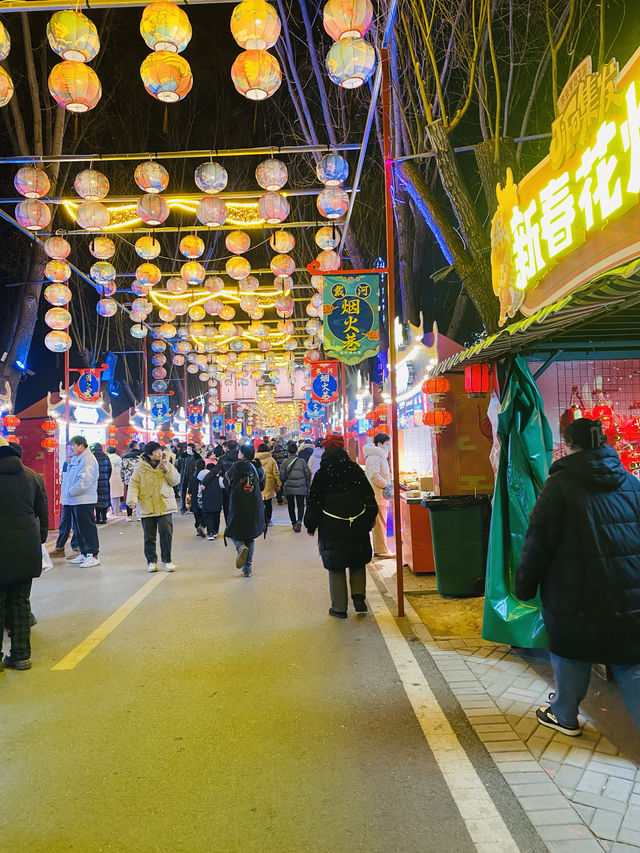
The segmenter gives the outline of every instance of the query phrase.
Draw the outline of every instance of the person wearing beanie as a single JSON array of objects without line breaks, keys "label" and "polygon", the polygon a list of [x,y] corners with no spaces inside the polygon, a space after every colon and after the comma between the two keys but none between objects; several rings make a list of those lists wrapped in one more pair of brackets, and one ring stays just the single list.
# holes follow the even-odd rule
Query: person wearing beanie
[{"label": "person wearing beanie", "polygon": [[[33,579],[39,577],[42,571],[42,546],[47,540],[49,518],[47,496],[42,478],[32,470],[24,466],[21,460],[22,449],[0,437],[0,672],[7,668],[23,671],[31,668],[31,648],[30,641],[31,619],[30,593]],[[11,651],[2,659],[2,648],[4,629],[11,627]]]},{"label": "person wearing beanie", "polygon": [[348,598],[346,572],[348,568],[353,605],[357,613],[366,613],[366,566],[372,557],[370,535],[378,510],[373,490],[360,466],[351,460],[344,448],[342,435],[330,434],[323,441],[324,451],[319,468],[312,482],[304,520],[309,535],[318,532],[318,546],[323,565],[328,572],[331,601],[329,614],[340,619],[347,619]]},{"label": "person wearing beanie", "polygon": [[554,462],[533,510],[515,581],[515,595],[523,601],[533,600],[540,589],[543,617],[549,640],[550,660],[554,671],[555,692],[550,695],[550,704],[539,708],[536,714],[541,725],[575,737],[581,734],[578,718],[579,705],[587,694],[593,662],[611,666],[636,727],[640,728],[640,482],[625,470],[616,451],[608,445],[600,421],[581,417],[567,426],[563,435],[568,455]]},{"label": "person wearing beanie", "polygon": [[283,493],[287,500],[289,515],[294,532],[301,532],[306,497],[309,492],[311,477],[310,470],[306,461],[298,455],[298,446],[293,440],[287,444],[288,456],[281,465],[279,474],[282,485]]},{"label": "person wearing beanie", "polygon": [[144,537],[144,552],[149,573],[158,571],[157,548],[157,538],[159,534],[161,556],[163,567],[167,572],[173,572],[176,568],[172,560],[172,536],[173,530],[172,513],[178,510],[174,488],[180,481],[180,475],[176,469],[167,459],[163,459],[163,452],[159,443],[152,441],[147,443],[130,480],[127,498],[128,506],[137,505],[138,514],[142,522]]},{"label": "person wearing beanie", "polygon": [[226,518],[225,543],[227,537],[231,538],[236,550],[236,568],[240,569],[247,578],[252,575],[255,540],[266,533],[267,529],[261,492],[265,485],[264,471],[259,461],[254,458],[255,454],[253,444],[243,444],[239,450],[240,459],[231,466],[225,475],[226,484],[225,489],[229,496],[228,509]]}]

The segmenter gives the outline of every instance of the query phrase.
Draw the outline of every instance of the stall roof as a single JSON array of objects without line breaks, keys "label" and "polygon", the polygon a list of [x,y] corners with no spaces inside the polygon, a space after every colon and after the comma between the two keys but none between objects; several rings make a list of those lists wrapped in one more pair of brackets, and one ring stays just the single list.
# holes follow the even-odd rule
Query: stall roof
[{"label": "stall roof", "polygon": [[640,353],[640,259],[630,265],[610,272],[570,295],[542,309],[532,316],[506,326],[495,334],[460,352],[439,362],[429,375],[438,375],[476,363],[496,360],[508,354],[520,354],[537,360],[551,358],[567,360],[637,357]]}]

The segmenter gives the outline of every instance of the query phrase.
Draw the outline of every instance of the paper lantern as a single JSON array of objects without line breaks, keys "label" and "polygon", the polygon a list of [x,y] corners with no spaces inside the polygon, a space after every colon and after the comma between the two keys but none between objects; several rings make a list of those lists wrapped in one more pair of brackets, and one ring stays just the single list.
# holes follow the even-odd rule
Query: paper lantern
[{"label": "paper lantern", "polygon": [[280,86],[282,76],[278,60],[271,54],[264,50],[252,49],[246,50],[237,57],[231,68],[231,76],[236,90],[250,100],[260,101],[272,96]]},{"label": "paper lantern", "polygon": [[173,357],[172,361],[174,366],[183,366],[185,363],[185,358],[183,355],[179,354],[175,354]]},{"label": "paper lantern", "polygon": [[441,433],[452,421],[452,415],[447,409],[435,409],[424,413],[422,417],[423,424],[428,426],[437,434]]},{"label": "paper lantern", "polygon": [[324,276],[315,275],[311,277],[311,284],[318,292],[322,293],[324,286]]},{"label": "paper lantern", "polygon": [[138,201],[136,205],[137,216],[147,225],[153,226],[162,224],[169,216],[169,208],[165,200],[160,195],[154,194],[144,194]]},{"label": "paper lantern", "polygon": [[50,419],[45,419],[41,424],[41,429],[47,433],[54,433],[58,428],[58,424],[56,420]]},{"label": "paper lantern", "polygon": [[490,370],[488,365],[480,363],[469,366],[465,368],[465,390],[469,397],[483,397],[488,393],[490,385]]},{"label": "paper lantern", "polygon": [[422,385],[422,391],[424,394],[441,397],[450,390],[450,382],[444,375],[427,379]]},{"label": "paper lantern", "polygon": [[243,296],[240,300],[239,305],[242,310],[248,313],[257,309],[259,305],[257,297],[255,295],[249,294],[250,295]]},{"label": "paper lantern", "polygon": [[163,380],[156,380],[152,382],[152,389],[157,393],[164,393],[167,389],[167,383]]},{"label": "paper lantern", "polygon": [[35,199],[43,197],[49,192],[50,186],[50,182],[46,172],[34,166],[28,166],[20,168],[14,178],[14,185],[18,193],[26,198]]},{"label": "paper lantern", "polygon": [[172,322],[176,319],[176,315],[170,310],[166,308],[161,308],[158,312],[158,316],[161,321],[165,323]]},{"label": "paper lantern", "polygon": [[161,245],[158,240],[150,235],[145,235],[137,240],[135,244],[135,250],[139,257],[147,261],[154,260],[161,253]]},{"label": "paper lantern", "polygon": [[281,27],[278,15],[274,7],[264,0],[244,0],[233,9],[230,24],[232,36],[240,47],[246,50],[267,50],[275,45],[280,35]]},{"label": "paper lantern", "polygon": [[275,300],[275,308],[278,315],[284,318],[292,315],[294,308],[294,301],[292,297],[288,295],[277,296]]},{"label": "paper lantern", "polygon": [[48,78],[48,85],[50,93],[58,105],[71,112],[78,113],[84,113],[94,108],[100,100],[102,93],[101,83],[95,71],[89,66],[81,62],[66,60],[54,66]]},{"label": "paper lantern", "polygon": [[155,353],[161,353],[167,350],[167,345],[165,341],[160,340],[158,341],[153,341],[151,345],[151,350]]},{"label": "paper lantern", "polygon": [[11,78],[7,71],[4,68],[0,67],[0,107],[6,106],[12,98],[14,91],[14,86]]},{"label": "paper lantern", "polygon": [[283,230],[278,230],[271,235],[269,243],[273,250],[279,253],[289,253],[295,246],[295,239],[294,235],[287,231]]},{"label": "paper lantern", "polygon": [[47,36],[51,49],[63,59],[83,63],[91,61],[98,54],[100,47],[100,42],[95,24],[81,12],[70,10],[54,12],[47,25]]},{"label": "paper lantern", "polygon": [[176,327],[171,323],[165,323],[159,327],[157,331],[158,336],[166,339],[175,337],[177,333]]},{"label": "paper lantern", "polygon": [[62,260],[68,257],[71,249],[70,245],[66,239],[58,236],[48,237],[44,244],[44,252],[49,258]]},{"label": "paper lantern", "polygon": [[47,302],[55,306],[63,306],[69,303],[72,297],[71,290],[64,284],[57,283],[57,284],[48,285],[44,292],[44,296]]},{"label": "paper lantern", "polygon": [[100,231],[105,229],[110,224],[110,212],[102,203],[93,201],[86,201],[79,205],[76,216],[78,226],[88,231]]},{"label": "paper lantern", "polygon": [[290,206],[288,200],[282,195],[276,192],[267,192],[260,197],[258,204],[260,216],[269,224],[277,224],[283,221],[288,217],[290,210]]},{"label": "paper lantern", "polygon": [[148,284],[144,284],[140,282],[136,278],[131,284],[131,289],[133,293],[139,296],[146,296],[150,291],[152,287]]},{"label": "paper lantern", "polygon": [[160,282],[162,275],[160,270],[154,263],[146,262],[137,267],[136,272],[136,278],[140,283],[152,286]]},{"label": "paper lantern", "polygon": [[141,78],[147,92],[155,98],[166,103],[181,101],[192,89],[193,79],[189,63],[180,55],[162,49],[148,55],[143,62],[140,69]]},{"label": "paper lantern", "polygon": [[250,275],[245,278],[240,279],[238,283],[238,288],[240,292],[247,293],[252,293],[256,292],[259,288],[259,282],[258,278],[252,275]]},{"label": "paper lantern", "polygon": [[282,334],[290,335],[294,334],[295,330],[295,326],[292,320],[286,319],[282,319],[277,322],[276,328],[278,332]]},{"label": "paper lantern", "polygon": [[349,171],[347,160],[336,153],[331,153],[324,156],[318,163],[316,167],[316,173],[319,180],[326,186],[339,186],[347,179]]},{"label": "paper lantern", "polygon": [[198,261],[189,261],[182,265],[181,270],[181,277],[187,284],[198,285],[204,281],[206,274],[205,268]]},{"label": "paper lantern", "polygon": [[232,278],[238,281],[247,278],[251,271],[251,266],[247,258],[237,256],[231,258],[226,262],[225,267],[227,274]]},{"label": "paper lantern", "polygon": [[113,316],[117,313],[118,307],[118,303],[114,300],[110,298],[104,298],[99,300],[96,306],[97,313],[102,316],[109,317]]},{"label": "paper lantern", "polygon": [[198,203],[196,210],[196,216],[201,223],[209,227],[220,227],[226,220],[228,213],[226,205],[223,200],[218,198],[209,196],[202,199]]},{"label": "paper lantern", "polygon": [[186,354],[191,352],[192,346],[189,341],[178,341],[174,346],[175,351],[182,354]]},{"label": "paper lantern", "polygon": [[169,304],[169,310],[176,316],[182,316],[186,315],[189,309],[189,303],[187,299],[174,299]]},{"label": "paper lantern", "polygon": [[316,203],[319,213],[326,218],[331,219],[336,219],[343,215],[347,210],[349,205],[349,197],[345,191],[340,188],[332,187],[324,190],[318,195]]},{"label": "paper lantern", "polygon": [[148,332],[148,328],[144,325],[140,323],[132,325],[129,331],[132,337],[139,339],[147,336]]},{"label": "paper lantern", "polygon": [[[228,322],[234,319],[236,314],[235,308],[231,305],[225,305],[220,313],[221,319]],[[221,328],[222,331],[222,325]]]},{"label": "paper lantern", "polygon": [[4,61],[8,56],[10,51],[11,43],[10,36],[8,32],[2,23],[0,23],[0,61]]},{"label": "paper lantern", "polygon": [[140,34],[149,48],[154,51],[164,51],[172,53],[180,53],[187,47],[192,35],[192,29],[188,16],[179,6],[172,2],[157,2],[147,5],[143,12],[140,25]]},{"label": "paper lantern", "polygon": [[52,259],[45,265],[44,272],[45,277],[50,281],[57,282],[65,282],[71,277],[71,269],[67,263],[61,260],[56,259]]},{"label": "paper lantern", "polygon": [[289,255],[283,254],[278,254],[271,259],[270,268],[275,276],[290,276],[295,270],[295,262]]},{"label": "paper lantern", "polygon": [[228,181],[228,176],[227,172],[223,166],[216,162],[208,162],[200,165],[196,168],[194,177],[197,187],[204,192],[210,194],[215,194],[225,189]]},{"label": "paper lantern", "polygon": [[150,193],[159,193],[163,191],[167,188],[169,181],[169,174],[165,167],[156,161],[147,161],[138,165],[134,172],[134,180],[138,187],[145,192]]},{"label": "paper lantern", "polygon": [[183,293],[187,291],[188,287],[187,283],[181,277],[177,276],[172,276],[168,278],[166,284],[166,288],[168,292],[175,294]]},{"label": "paper lantern", "polygon": [[115,252],[115,244],[111,238],[99,236],[93,239],[89,245],[89,252],[95,257],[101,260],[106,260],[112,257]]},{"label": "paper lantern", "polygon": [[342,259],[340,255],[333,250],[324,250],[318,254],[316,259],[319,269],[325,272],[331,272],[340,269]]},{"label": "paper lantern", "polygon": [[216,299],[212,298],[203,303],[203,307],[206,313],[213,316],[219,315],[222,310],[224,306],[221,300]]},{"label": "paper lantern", "polygon": [[187,235],[181,239],[179,246],[179,250],[183,256],[190,259],[194,259],[198,258],[203,254],[205,247],[204,241],[196,235]]},{"label": "paper lantern", "polygon": [[260,163],[256,169],[255,173],[256,179],[260,187],[268,191],[276,191],[280,189],[287,183],[288,177],[288,172],[286,164],[279,160],[271,158]]},{"label": "paper lantern", "polygon": [[132,301],[131,308],[132,313],[146,317],[151,313],[153,307],[151,303],[145,298],[138,298]]},{"label": "paper lantern", "polygon": [[297,347],[297,340],[294,338],[290,338],[284,342],[283,346],[285,350],[290,351],[294,351]]},{"label": "paper lantern", "polygon": [[51,216],[50,211],[46,204],[36,199],[25,199],[17,204],[15,208],[15,216],[18,223],[27,230],[34,231],[40,230],[48,226],[51,220]]},{"label": "paper lantern", "polygon": [[314,239],[319,248],[323,250],[328,250],[336,248],[340,244],[341,234],[338,228],[334,226],[323,226],[317,230]]},{"label": "paper lantern", "polygon": [[306,330],[309,335],[316,335],[322,326],[322,323],[318,319],[312,318],[306,322]]},{"label": "paper lantern", "polygon": [[206,315],[206,312],[202,305],[197,304],[190,307],[188,312],[191,319],[195,321],[200,321],[204,319]]},{"label": "paper lantern", "polygon": [[266,352],[271,350],[271,343],[267,340],[260,340],[257,345],[259,350]]},{"label": "paper lantern", "polygon": [[160,380],[165,379],[167,375],[167,370],[163,367],[157,367],[152,370],[152,378]]},{"label": "paper lantern", "polygon": [[58,353],[66,351],[70,349],[72,344],[71,338],[66,331],[56,330],[48,333],[45,337],[44,341],[45,345],[50,351]]},{"label": "paper lantern", "polygon": [[44,318],[46,325],[53,329],[62,330],[68,328],[71,323],[71,316],[68,310],[62,307],[53,307],[47,311]]},{"label": "paper lantern", "polygon": [[214,294],[218,294],[224,290],[224,283],[223,279],[217,276],[208,276],[204,282],[204,286],[210,293]]},{"label": "paper lantern", "polygon": [[97,284],[103,284],[115,280],[116,275],[116,271],[114,267],[110,262],[100,261],[92,265],[89,271],[91,277]]},{"label": "paper lantern", "polygon": [[370,0],[328,0],[324,7],[323,16],[324,29],[335,42],[345,38],[363,38],[371,26],[373,18],[373,8]]},{"label": "paper lantern", "polygon": [[74,181],[74,188],[77,194],[82,198],[88,201],[99,201],[105,198],[109,191],[110,185],[106,176],[99,171],[94,169],[85,169],[78,173]]},{"label": "paper lantern", "polygon": [[326,66],[329,76],[333,82],[347,89],[357,88],[369,80],[373,73],[376,62],[375,51],[372,45],[361,38],[346,37],[339,41],[335,42],[328,52],[326,59]]},{"label": "paper lantern", "polygon": [[233,254],[242,254],[248,251],[251,245],[251,240],[248,234],[242,231],[232,231],[226,236],[225,243],[226,249]]}]

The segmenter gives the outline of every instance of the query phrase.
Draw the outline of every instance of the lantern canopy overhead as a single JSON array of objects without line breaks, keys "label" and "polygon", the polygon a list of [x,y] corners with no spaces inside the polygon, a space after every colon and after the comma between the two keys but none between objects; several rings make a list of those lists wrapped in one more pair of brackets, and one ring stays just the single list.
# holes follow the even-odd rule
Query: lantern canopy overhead
[{"label": "lantern canopy overhead", "polygon": [[136,207],[136,211],[139,218],[148,225],[152,226],[162,224],[169,216],[169,208],[166,202],[162,196],[155,194],[146,194],[138,200]]},{"label": "lantern canopy overhead", "polygon": [[246,50],[237,57],[231,68],[231,76],[236,90],[250,100],[263,100],[273,95],[280,86],[282,78],[281,70],[277,59],[265,50]]},{"label": "lantern canopy overhead", "polygon": [[354,38],[348,37],[334,43],[326,56],[326,66],[329,76],[333,82],[347,89],[357,88],[369,80],[373,73],[376,62],[375,51],[372,45],[361,38]]},{"label": "lantern canopy overhead", "polygon": [[28,166],[20,168],[14,178],[14,186],[19,193],[26,198],[40,198],[44,196],[49,192],[50,186],[50,182],[46,172],[34,166]]},{"label": "lantern canopy overhead", "polygon": [[336,42],[346,38],[363,38],[370,28],[373,20],[373,8],[371,0],[328,0],[324,7],[323,16],[323,22],[326,33]]},{"label": "lantern canopy overhead", "polygon": [[71,10],[55,11],[47,25],[47,36],[51,49],[59,56],[64,59],[83,63],[91,61],[98,54],[100,47],[100,42],[95,24],[81,12]]},{"label": "lantern canopy overhead", "polygon": [[270,158],[259,164],[255,173],[257,182],[261,188],[270,191],[275,191],[279,190],[287,183],[288,177],[288,170],[286,164],[281,161],[274,158]]},{"label": "lantern canopy overhead", "polygon": [[245,50],[267,50],[275,45],[280,35],[281,27],[278,15],[274,7],[264,0],[244,0],[233,9],[230,24],[231,33],[238,45]]},{"label": "lantern canopy overhead", "polygon": [[180,53],[186,48],[192,36],[192,28],[188,17],[184,10],[172,2],[156,2],[148,5],[143,12],[140,25],[140,33],[148,47],[155,52],[162,51]]},{"label": "lantern canopy overhead", "polygon": [[167,103],[176,102],[183,99],[191,90],[193,83],[192,73],[188,62],[178,54],[163,50],[159,50],[146,57],[141,66],[140,73],[146,91],[156,99]]},{"label": "lantern canopy overhead", "polygon": [[83,113],[94,108],[100,100],[102,93],[102,89],[100,81],[94,70],[89,66],[81,62],[66,60],[55,65],[50,74],[48,80],[49,91],[58,105],[71,112]]}]

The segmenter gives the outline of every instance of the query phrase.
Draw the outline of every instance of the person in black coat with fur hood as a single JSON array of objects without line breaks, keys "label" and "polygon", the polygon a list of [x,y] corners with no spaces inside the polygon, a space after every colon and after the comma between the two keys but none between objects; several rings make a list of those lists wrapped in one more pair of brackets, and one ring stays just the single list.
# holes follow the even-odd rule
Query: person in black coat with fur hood
[{"label": "person in black coat with fur hood", "polygon": [[346,569],[349,569],[351,593],[356,613],[366,613],[366,566],[372,557],[370,535],[378,510],[374,492],[362,469],[350,459],[344,448],[344,438],[338,434],[328,434],[323,443],[325,451],[311,485],[304,522],[310,536],[318,530],[318,546],[324,567],[328,570],[331,600],[330,615],[343,619],[347,618],[348,597],[347,592]]},{"label": "person in black coat with fur hood", "polygon": [[569,455],[554,462],[532,513],[515,585],[516,596],[524,601],[532,600],[540,587],[543,618],[549,636],[550,656],[555,678],[555,692],[550,697],[550,705],[537,710],[537,719],[543,725],[574,737],[581,734],[577,716],[579,705],[587,693],[592,663],[610,664],[636,725],[640,729],[640,482],[625,470],[616,451],[606,444],[601,422],[582,417],[567,426],[564,436]]},{"label": "person in black coat with fur hood", "polygon": [[255,539],[267,534],[263,502],[261,494],[265,482],[264,471],[259,461],[255,459],[253,444],[244,444],[240,449],[240,458],[229,469],[225,475],[225,490],[229,496],[228,511],[226,516],[225,543],[227,537],[231,538],[237,551],[236,568],[241,569],[245,577],[251,577]]}]

